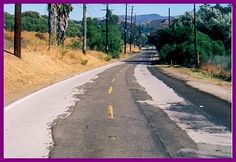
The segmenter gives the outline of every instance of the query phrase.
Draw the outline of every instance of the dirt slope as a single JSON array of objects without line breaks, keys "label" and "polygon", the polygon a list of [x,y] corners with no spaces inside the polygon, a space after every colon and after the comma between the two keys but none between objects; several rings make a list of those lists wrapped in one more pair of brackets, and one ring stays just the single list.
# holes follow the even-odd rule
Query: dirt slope
[{"label": "dirt slope", "polygon": [[[87,55],[83,55],[80,49],[75,50],[69,49],[71,48],[53,47],[49,48],[47,44],[47,34],[40,34],[33,32],[22,32],[22,58],[20,59],[11,54],[4,52],[4,100],[6,105],[35,91],[59,81],[72,76],[91,69],[113,62],[118,60],[106,60],[106,56],[104,53],[95,51],[88,51]],[[4,49],[12,53],[13,49],[13,33],[9,32],[4,32]],[[65,46],[68,46],[70,42],[70,38],[65,41]]]}]

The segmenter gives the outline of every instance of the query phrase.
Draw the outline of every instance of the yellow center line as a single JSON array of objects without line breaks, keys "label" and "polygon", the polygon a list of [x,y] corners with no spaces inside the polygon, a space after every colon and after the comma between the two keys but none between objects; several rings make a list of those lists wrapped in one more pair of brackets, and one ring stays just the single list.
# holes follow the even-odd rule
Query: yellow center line
[{"label": "yellow center line", "polygon": [[112,87],[113,86],[109,87],[108,92],[108,94],[111,94],[113,89]]},{"label": "yellow center line", "polygon": [[113,113],[113,109],[112,105],[109,105],[108,110],[108,118],[110,119],[114,119]]}]

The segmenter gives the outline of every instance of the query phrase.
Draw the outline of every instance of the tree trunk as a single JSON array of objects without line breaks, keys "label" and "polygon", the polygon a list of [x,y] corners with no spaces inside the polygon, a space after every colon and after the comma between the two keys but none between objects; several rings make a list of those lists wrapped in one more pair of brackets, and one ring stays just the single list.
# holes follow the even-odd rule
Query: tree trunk
[{"label": "tree trunk", "polygon": [[68,21],[66,16],[65,15],[61,15],[58,20],[59,21],[58,36],[57,41],[58,39],[58,45],[63,45],[64,43],[65,37],[65,33],[68,25]]},{"label": "tree trunk", "polygon": [[48,21],[49,29],[49,45],[56,45],[57,43],[57,23],[58,25],[57,17],[57,5],[55,4],[49,4],[48,7],[49,17],[48,19],[49,23]]}]

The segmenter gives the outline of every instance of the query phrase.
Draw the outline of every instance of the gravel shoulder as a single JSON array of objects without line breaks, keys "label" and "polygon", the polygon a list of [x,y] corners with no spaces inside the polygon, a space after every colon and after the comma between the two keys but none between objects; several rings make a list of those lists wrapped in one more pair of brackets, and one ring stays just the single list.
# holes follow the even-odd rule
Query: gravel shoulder
[{"label": "gravel shoulder", "polygon": [[208,93],[217,97],[230,103],[232,102],[232,84],[231,82],[225,81],[215,78],[211,77],[211,76],[198,71],[194,71],[194,69],[192,69],[181,67],[175,67],[164,65],[156,65],[156,69],[157,67],[162,73],[167,74],[167,75],[172,77],[183,81],[188,85],[201,91]]}]

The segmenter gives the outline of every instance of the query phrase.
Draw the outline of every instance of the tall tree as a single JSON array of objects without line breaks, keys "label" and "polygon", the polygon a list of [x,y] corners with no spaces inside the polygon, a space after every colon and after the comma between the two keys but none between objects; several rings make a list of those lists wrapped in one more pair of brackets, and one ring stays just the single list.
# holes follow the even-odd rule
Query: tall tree
[{"label": "tall tree", "polygon": [[58,13],[57,17],[58,23],[58,29],[57,40],[59,45],[63,45],[64,43],[66,30],[68,26],[68,22],[69,14],[73,9],[72,5],[70,4],[58,4],[57,15]]},{"label": "tall tree", "polygon": [[49,15],[48,19],[49,33],[49,44],[52,45],[56,45],[57,43],[57,26],[58,22],[57,17],[57,11],[58,5],[56,4],[48,4],[48,11]]},{"label": "tall tree", "polygon": [[72,10],[73,9],[71,4],[49,4],[48,7],[49,17],[48,21],[49,27],[49,44],[52,45],[58,44],[58,45],[62,44],[63,45],[64,43],[66,30],[68,26],[68,22],[69,14]]}]

